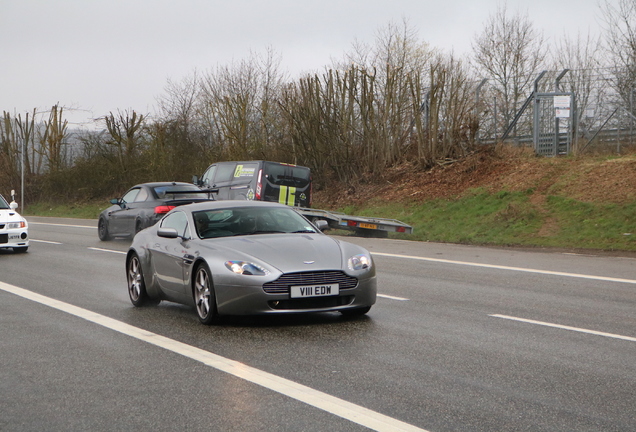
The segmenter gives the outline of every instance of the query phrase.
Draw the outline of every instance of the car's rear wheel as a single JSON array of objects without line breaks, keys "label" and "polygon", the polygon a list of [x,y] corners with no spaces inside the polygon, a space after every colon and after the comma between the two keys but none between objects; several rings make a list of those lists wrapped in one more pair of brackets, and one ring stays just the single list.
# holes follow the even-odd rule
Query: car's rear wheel
[{"label": "car's rear wheel", "polygon": [[344,309],[339,312],[344,316],[352,317],[365,315],[366,314],[370,311],[371,307],[372,306],[367,306],[369,307],[362,307],[350,309]]},{"label": "car's rear wheel", "polygon": [[98,223],[98,235],[100,240],[102,241],[106,241],[111,239],[108,228],[108,223],[104,217],[100,217]]},{"label": "car's rear wheel", "polygon": [[193,282],[193,297],[196,309],[200,322],[206,325],[211,325],[219,321],[213,284],[210,271],[208,265],[205,263],[201,263],[197,268]]},{"label": "car's rear wheel", "polygon": [[152,304],[157,304],[158,301],[150,298],[147,293],[140,261],[138,256],[135,252],[128,260],[127,267],[128,292],[131,301],[134,306],[139,307]]}]

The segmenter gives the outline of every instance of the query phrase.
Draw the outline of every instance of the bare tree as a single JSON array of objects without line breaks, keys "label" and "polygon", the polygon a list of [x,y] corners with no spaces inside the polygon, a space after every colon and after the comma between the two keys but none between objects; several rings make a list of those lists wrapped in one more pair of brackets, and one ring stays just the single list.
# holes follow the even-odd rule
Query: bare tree
[{"label": "bare tree", "polygon": [[280,60],[272,50],[268,50],[265,56],[253,55],[248,59],[225,67],[220,67],[204,76],[201,83],[201,97],[199,103],[199,113],[205,120],[205,125],[211,133],[210,139],[223,150],[228,158],[244,159],[249,158],[263,158],[272,151],[279,137],[278,122],[279,117],[277,100],[283,83],[283,76],[279,70]]},{"label": "bare tree", "polygon": [[131,160],[140,153],[142,142],[141,132],[145,122],[146,116],[137,114],[135,110],[130,111],[120,112],[116,115],[111,112],[108,116],[102,117],[110,136],[109,144],[115,151],[121,167],[126,167]]},{"label": "bare tree", "polygon": [[177,83],[169,78],[164,89],[165,94],[157,98],[162,120],[176,121],[186,126],[191,124],[195,121],[197,100],[201,89],[200,78],[196,69],[191,76],[186,77]]},{"label": "bare tree", "polygon": [[533,26],[526,15],[516,14],[509,16],[506,5],[498,7],[495,13],[488,18],[481,33],[477,35],[472,44],[474,52],[474,59],[479,75],[490,80],[494,85],[494,89],[503,118],[505,128],[509,125],[516,112],[520,101],[526,98],[547,54],[547,47],[543,37]]},{"label": "bare tree", "polygon": [[67,131],[68,121],[63,119],[63,109],[55,104],[51,109],[48,121],[44,123],[44,128],[39,135],[39,150],[42,156],[47,162],[49,172],[59,171],[62,166],[62,151],[67,135]]},{"label": "bare tree", "polygon": [[608,62],[616,67],[614,72],[616,88],[625,102],[631,101],[632,93],[636,88],[636,2],[632,0],[604,0],[601,7],[605,24],[605,40],[609,56]]}]

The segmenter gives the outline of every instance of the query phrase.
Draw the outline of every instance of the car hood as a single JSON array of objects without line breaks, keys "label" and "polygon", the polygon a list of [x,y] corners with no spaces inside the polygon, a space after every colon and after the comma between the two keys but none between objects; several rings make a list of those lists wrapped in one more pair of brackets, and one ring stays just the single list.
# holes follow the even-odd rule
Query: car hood
[{"label": "car hood", "polygon": [[204,247],[209,249],[214,256],[219,257],[219,250],[227,260],[252,260],[268,264],[275,267],[282,272],[305,271],[328,269],[341,269],[343,264],[341,245],[338,241],[322,234],[262,234],[246,236],[211,239],[202,241]]},{"label": "car hood", "polygon": [[17,222],[22,221],[24,220],[19,213],[18,213],[14,210],[9,210],[4,209],[0,210],[0,223]]}]

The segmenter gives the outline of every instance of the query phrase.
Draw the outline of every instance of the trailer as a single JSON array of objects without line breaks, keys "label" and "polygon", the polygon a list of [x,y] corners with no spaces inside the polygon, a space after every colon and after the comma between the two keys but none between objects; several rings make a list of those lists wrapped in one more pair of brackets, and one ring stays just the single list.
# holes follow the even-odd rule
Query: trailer
[{"label": "trailer", "polygon": [[328,223],[330,229],[338,229],[354,231],[358,236],[368,237],[387,238],[389,232],[393,232],[409,234],[413,233],[413,228],[409,225],[394,219],[371,217],[353,216],[338,212],[310,208],[292,207],[299,213],[311,221],[324,220]]}]

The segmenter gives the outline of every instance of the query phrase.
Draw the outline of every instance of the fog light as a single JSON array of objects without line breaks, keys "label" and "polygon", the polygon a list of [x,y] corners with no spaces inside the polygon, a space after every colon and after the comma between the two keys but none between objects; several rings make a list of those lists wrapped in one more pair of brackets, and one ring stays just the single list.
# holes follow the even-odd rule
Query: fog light
[{"label": "fog light", "polygon": [[21,233],[21,239],[24,240],[28,237],[28,236],[26,232],[22,232],[24,233]]}]

